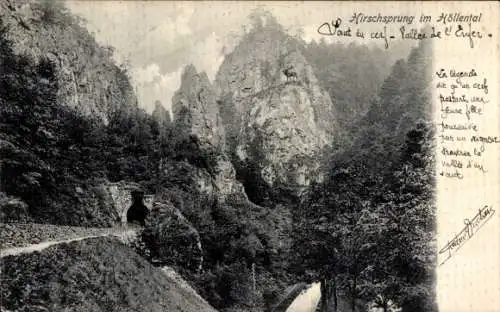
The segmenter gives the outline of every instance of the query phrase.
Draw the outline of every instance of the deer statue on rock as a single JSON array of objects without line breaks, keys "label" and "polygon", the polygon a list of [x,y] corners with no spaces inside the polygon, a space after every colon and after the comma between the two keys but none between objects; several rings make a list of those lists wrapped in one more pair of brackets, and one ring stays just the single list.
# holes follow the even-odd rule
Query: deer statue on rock
[{"label": "deer statue on rock", "polygon": [[298,77],[297,72],[293,70],[294,68],[292,64],[291,66],[290,66],[282,71],[283,73],[286,77],[287,83],[289,80],[293,80],[296,81]]}]

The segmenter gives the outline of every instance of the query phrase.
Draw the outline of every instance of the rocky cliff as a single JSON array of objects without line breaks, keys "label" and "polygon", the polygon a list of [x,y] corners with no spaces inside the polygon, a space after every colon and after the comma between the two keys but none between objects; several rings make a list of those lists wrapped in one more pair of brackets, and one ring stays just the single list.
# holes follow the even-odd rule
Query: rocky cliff
[{"label": "rocky cliff", "polygon": [[69,13],[62,2],[15,0],[1,0],[0,5],[0,17],[8,32],[8,39],[14,43],[13,48],[16,53],[28,56],[34,62],[39,64],[42,59],[47,60],[54,66],[58,87],[56,98],[58,104],[73,108],[78,112],[88,116],[96,117],[106,124],[117,110],[129,110],[136,107],[137,101],[127,76],[123,70],[114,64],[112,57],[112,48],[99,46],[84,27],[84,22]]},{"label": "rocky cliff", "polygon": [[207,75],[203,72],[199,74],[193,65],[188,65],[184,70],[181,79],[181,84],[180,88],[174,95],[172,99],[172,104],[174,120],[178,127],[191,135],[198,137],[202,145],[208,144],[215,147],[218,147],[224,144],[224,131],[220,119],[219,110],[216,101],[216,95],[211,85]]},{"label": "rocky cliff", "polygon": [[[189,137],[190,148],[183,144],[179,149],[191,149],[191,154],[202,160],[202,168],[183,163],[170,163],[166,162],[162,168],[165,175],[177,176],[182,180],[191,180],[187,184],[197,186],[197,191],[222,201],[230,194],[239,194],[246,198],[243,187],[236,179],[236,173],[230,160],[223,151],[225,143],[225,133],[216,99],[216,94],[205,73],[198,73],[193,65],[189,65],[184,69],[179,90],[174,95],[172,101],[174,120],[176,131],[182,132]],[[178,176],[177,172],[184,172]]]},{"label": "rocky cliff", "polygon": [[240,43],[231,54],[227,55],[217,74],[214,85],[218,94],[222,120],[226,128],[229,152],[233,157],[240,178],[244,181],[248,194],[255,202],[262,202],[261,194],[270,199],[277,190],[285,190],[287,195],[298,196],[313,180],[322,180],[319,171],[321,150],[331,141],[335,128],[335,115],[329,95],[321,89],[311,67],[298,48],[299,42],[286,34],[272,18],[264,22],[257,22],[253,29],[243,37]]},{"label": "rocky cliff", "polygon": [[[320,165],[320,151],[329,143],[327,134],[319,128],[315,120],[310,98],[305,88],[294,84],[286,84],[270,88],[244,100],[243,105],[252,109],[243,116],[243,123],[234,152],[236,165],[243,180],[252,185],[248,188],[249,196],[263,194],[269,197],[276,191],[281,190],[293,195],[299,195],[313,180],[321,180]],[[265,190],[270,188],[275,189],[267,194]]]},{"label": "rocky cliff", "polygon": [[[119,172],[116,167],[108,171],[105,164],[113,164],[113,158],[123,160],[119,155],[120,150],[129,156],[130,149],[124,151],[124,146],[137,146],[136,141],[147,141],[138,135],[133,143],[122,144],[120,137],[124,129],[130,133],[132,127],[137,134],[146,133],[146,117],[140,126],[133,127],[134,119],[139,119],[137,101],[125,70],[115,64],[112,55],[112,48],[101,47],[86,29],[83,21],[69,13],[61,1],[52,1],[0,0],[0,11],[0,114],[2,118],[2,128],[0,132],[1,173],[2,191],[9,198],[7,203],[11,209],[3,216],[12,221],[19,220],[81,226],[109,226],[116,222],[117,216],[108,192],[100,184],[112,178],[111,172]],[[125,178],[119,177],[113,180],[120,180]]]}]

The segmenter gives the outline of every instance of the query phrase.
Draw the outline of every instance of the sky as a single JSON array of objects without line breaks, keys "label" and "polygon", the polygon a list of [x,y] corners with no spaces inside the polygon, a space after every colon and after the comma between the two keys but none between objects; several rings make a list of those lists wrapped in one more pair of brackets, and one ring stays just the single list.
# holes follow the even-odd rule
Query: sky
[{"label": "sky", "polygon": [[186,65],[192,64],[200,71],[205,71],[212,81],[224,56],[223,52],[228,53],[235,46],[245,27],[249,26],[248,15],[255,9],[261,7],[271,12],[290,34],[295,34],[298,28],[302,28],[304,32],[303,38],[307,41],[318,39],[317,28],[321,23],[343,16],[346,20],[356,11],[366,11],[369,7],[378,8],[369,4],[345,5],[334,7],[332,3],[322,2],[305,4],[300,2],[289,3],[283,2],[215,2],[125,1],[67,1],[69,9],[86,20],[88,30],[94,34],[98,42],[115,48],[115,58],[118,63],[128,62],[131,79],[136,89],[140,105],[148,112],[153,111],[155,101],[160,100],[169,111],[172,96],[179,87],[181,72]]}]

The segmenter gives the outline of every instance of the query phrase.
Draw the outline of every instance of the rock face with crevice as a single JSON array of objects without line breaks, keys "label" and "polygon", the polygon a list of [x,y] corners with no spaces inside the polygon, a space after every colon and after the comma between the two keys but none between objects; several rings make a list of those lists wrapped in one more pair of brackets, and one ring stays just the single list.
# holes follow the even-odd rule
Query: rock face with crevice
[{"label": "rock face with crevice", "polygon": [[321,181],[322,177],[319,169],[321,164],[321,152],[331,141],[336,128],[333,106],[328,94],[320,88],[311,66],[300,52],[297,42],[285,33],[279,25],[271,19],[256,25],[241,41],[231,54],[227,55],[217,74],[214,85],[219,98],[219,104],[223,123],[226,129],[228,152],[232,155],[240,180],[243,180],[249,197],[257,203],[275,202],[286,197],[298,197],[314,181]]},{"label": "rock face with crevice", "polygon": [[235,162],[243,179],[247,184],[257,180],[260,184],[254,190],[256,198],[261,194],[266,194],[267,199],[274,201],[278,193],[288,194],[298,196],[309,186],[312,181],[320,181],[320,151],[329,143],[325,132],[318,128],[311,105],[311,101],[305,88],[294,84],[284,84],[264,91],[243,101],[245,106],[251,108],[244,116],[242,128],[234,150]]},{"label": "rock face with crevice", "polygon": [[187,134],[190,138],[188,148],[204,162],[200,166],[194,166],[185,162],[172,163],[166,162],[162,167],[163,173],[183,184],[194,186],[197,191],[220,201],[224,201],[226,197],[232,194],[237,194],[246,198],[242,184],[236,180],[236,173],[232,163],[224,152],[225,140],[225,132],[220,115],[215,92],[205,72],[199,73],[193,65],[189,65],[184,69],[179,90],[172,97],[174,122],[177,130]]}]

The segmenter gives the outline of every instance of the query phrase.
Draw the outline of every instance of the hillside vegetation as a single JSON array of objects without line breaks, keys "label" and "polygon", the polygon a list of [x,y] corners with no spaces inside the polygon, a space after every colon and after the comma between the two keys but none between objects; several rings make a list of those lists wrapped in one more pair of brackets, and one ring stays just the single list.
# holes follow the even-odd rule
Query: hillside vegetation
[{"label": "hillside vegetation", "polygon": [[307,276],[323,279],[323,303],[335,306],[341,296],[348,298],[354,312],[357,300],[375,303],[379,308],[387,309],[392,304],[402,307],[403,311],[436,311],[435,284],[436,247],[435,242],[435,140],[435,126],[429,122],[431,104],[429,91],[431,60],[430,46],[423,43],[411,51],[407,60],[401,60],[396,62],[366,114],[361,120],[352,145],[336,151],[329,160],[328,178],[323,183],[313,186],[296,214],[296,249],[305,251],[298,256],[296,267]]},{"label": "hillside vegetation", "polygon": [[[103,186],[108,181],[133,180],[149,185],[149,181],[154,178],[161,158],[173,148],[168,137],[170,129],[162,129],[167,122],[149,115],[139,108],[125,69],[118,67],[112,59],[110,49],[100,47],[77,19],[67,12],[60,2],[14,2],[3,0],[0,23],[0,64],[2,68],[0,79],[0,115],[2,119],[0,135],[1,171],[1,187],[2,220],[7,221],[25,221],[70,225],[109,226],[115,223],[118,217]],[[69,91],[68,85],[75,87]]]},{"label": "hillside vegetation", "polygon": [[0,287],[2,307],[10,311],[117,311],[174,311],[193,312],[206,311],[216,311],[202,299],[194,295],[176,280],[168,276],[159,269],[154,267],[128,247],[113,238],[98,238],[54,246],[38,252],[25,255],[3,257],[1,268],[3,281]]}]

